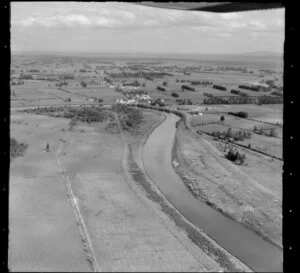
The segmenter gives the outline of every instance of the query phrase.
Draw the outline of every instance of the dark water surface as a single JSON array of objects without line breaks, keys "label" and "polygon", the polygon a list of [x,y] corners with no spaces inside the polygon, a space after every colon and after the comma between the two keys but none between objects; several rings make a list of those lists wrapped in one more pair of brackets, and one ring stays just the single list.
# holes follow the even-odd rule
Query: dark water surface
[{"label": "dark water surface", "polygon": [[192,195],[179,177],[175,172],[171,164],[171,153],[176,130],[175,123],[179,118],[175,115],[169,114],[164,122],[154,130],[147,141],[143,150],[143,155],[145,170],[147,174],[171,203],[191,222],[203,230],[213,239],[233,255],[242,261],[254,271],[263,271],[282,272],[283,266],[283,252],[278,248],[267,242],[254,232],[235,221],[230,219],[204,203],[198,200]]}]

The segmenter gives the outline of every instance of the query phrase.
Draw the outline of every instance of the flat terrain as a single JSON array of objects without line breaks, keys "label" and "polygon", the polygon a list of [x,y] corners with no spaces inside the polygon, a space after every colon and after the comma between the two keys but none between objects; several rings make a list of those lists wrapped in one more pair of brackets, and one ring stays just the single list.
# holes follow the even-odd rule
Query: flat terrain
[{"label": "flat terrain", "polygon": [[[66,127],[67,121],[21,113],[23,114],[12,114],[11,135],[27,143],[29,147],[24,156],[17,158],[11,163],[10,170],[9,222],[9,267],[11,271],[80,271],[85,272],[90,270],[82,244],[79,231],[72,208],[69,203],[64,184],[64,179],[61,174],[56,158],[55,153],[59,146],[59,139],[64,133],[59,129]],[[43,150],[46,146],[46,141],[50,144],[51,152],[47,153]]]},{"label": "flat terrain", "polygon": [[[142,147],[152,129],[163,120],[163,116],[144,110],[144,122],[137,128],[123,135],[108,133],[105,128],[106,123],[85,124],[80,122],[69,132],[69,119],[48,117],[16,112],[11,113],[11,137],[30,146],[23,156],[11,161],[10,181],[10,270],[15,271],[221,271],[223,258],[215,242],[216,252],[212,252],[210,248],[196,246],[197,236],[188,232],[188,226],[167,206],[159,204],[142,188],[152,181],[142,185],[143,162]],[[73,56],[13,55],[11,67],[11,107],[99,104],[112,105],[119,99],[132,99],[146,104],[159,98],[165,100],[167,108],[176,109],[186,113],[197,108],[204,115],[194,116],[187,114],[194,130],[187,130],[182,124],[178,127],[172,158],[174,168],[189,189],[197,198],[248,227],[275,244],[281,246],[281,200],[282,193],[281,172],[283,163],[271,156],[282,158],[282,140],[283,104],[265,105],[203,105],[203,100],[209,94],[216,96],[240,97],[229,92],[242,84],[261,84],[272,81],[267,92],[242,91],[252,96],[270,95],[273,90],[282,93],[283,74],[280,70],[262,60],[257,64],[246,61],[231,63],[213,61],[166,59],[157,61],[153,60],[105,58],[94,56]],[[196,135],[197,130],[209,133],[215,131],[238,130],[253,131],[254,126],[264,129],[275,128],[278,136],[272,137],[252,133],[252,138],[236,144],[248,145],[266,155],[239,147],[240,151],[246,154],[246,164],[238,166],[224,158],[224,143],[204,134]],[[143,99],[131,93],[137,91],[132,82],[137,82],[137,89],[150,95],[151,99]],[[243,110],[248,113],[248,119],[242,119],[226,114]],[[172,93],[176,92],[180,99],[190,99],[193,105],[179,105]],[[235,258],[231,258],[229,269],[235,265],[247,271]],[[213,83],[227,87],[227,91],[220,91],[212,88]],[[181,91],[182,84],[195,87],[195,91]],[[191,81],[210,81],[208,85],[192,85]],[[140,172],[129,173],[133,160]],[[155,195],[160,201],[166,199],[158,190]],[[50,145],[50,152],[43,151],[48,141]],[[220,123],[220,115],[225,115],[224,124]],[[166,91],[157,91],[157,86],[165,87]]]},{"label": "flat terrain", "polygon": [[[107,134],[101,125],[89,125],[80,124],[71,131],[67,130],[68,120],[28,114],[12,113],[12,135],[28,143],[29,147],[24,157],[18,158],[11,164],[10,201],[10,267],[12,271],[30,270],[35,271],[89,271],[93,267],[100,271],[205,271],[219,268],[216,263],[193,245],[178,229],[170,227],[169,220],[160,218],[131,188],[123,173],[121,157],[123,153],[122,143],[119,135]],[[76,220],[74,209],[69,202],[64,179],[69,181],[87,233],[92,251],[92,259],[90,259]],[[43,152],[47,141],[50,145],[50,152]],[[60,166],[64,170],[65,176],[60,173]]]},{"label": "flat terrain", "polygon": [[207,201],[214,207],[238,221],[249,227],[278,245],[281,245],[281,224],[282,218],[281,211],[282,191],[281,176],[282,162],[276,160],[272,161],[262,156],[243,150],[241,151],[246,154],[246,164],[243,166],[238,166],[232,163],[224,157],[222,150],[222,145],[218,141],[214,142],[211,138],[204,135],[196,136],[182,126],[180,126],[176,135],[176,143],[174,151],[173,160],[177,162],[174,166],[176,170],[196,197],[203,201]]}]

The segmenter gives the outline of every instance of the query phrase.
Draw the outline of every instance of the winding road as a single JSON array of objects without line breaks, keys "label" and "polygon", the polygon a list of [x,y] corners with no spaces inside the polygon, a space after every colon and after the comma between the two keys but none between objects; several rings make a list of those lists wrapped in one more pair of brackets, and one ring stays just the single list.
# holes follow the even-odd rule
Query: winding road
[{"label": "winding road", "polygon": [[283,256],[283,252],[278,248],[269,243],[252,231],[235,221],[230,219],[197,199],[191,194],[180,178],[173,169],[171,162],[171,154],[176,130],[175,123],[179,118],[173,114],[167,114],[166,120],[159,126],[154,131],[149,137],[143,149],[143,158],[145,171],[151,180],[158,186],[160,190],[166,197],[181,213],[186,218],[192,223],[204,231],[209,236],[229,252],[255,271],[263,271],[282,272]]}]

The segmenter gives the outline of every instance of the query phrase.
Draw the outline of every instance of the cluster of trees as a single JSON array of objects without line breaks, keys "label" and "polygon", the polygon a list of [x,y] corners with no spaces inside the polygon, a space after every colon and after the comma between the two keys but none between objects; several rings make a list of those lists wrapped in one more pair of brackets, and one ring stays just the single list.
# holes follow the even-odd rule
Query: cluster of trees
[{"label": "cluster of trees", "polygon": [[54,107],[53,106],[49,107],[43,107],[41,108],[24,110],[24,112],[32,113],[37,114],[57,117],[68,118],[75,120],[73,121],[92,122],[101,122],[107,119],[109,115],[107,111],[101,108],[96,106],[92,107],[66,107],[58,106]]},{"label": "cluster of trees", "polygon": [[254,126],[253,132],[257,134],[262,135],[273,137],[277,137],[278,135],[277,129],[275,128],[269,128],[265,129],[261,128],[256,128],[258,127]]},{"label": "cluster of trees", "polygon": [[266,85],[267,83],[270,87],[274,87],[275,85],[275,84],[274,80],[266,80]]},{"label": "cluster of trees", "polygon": [[22,80],[18,80],[16,81],[12,81],[11,84],[12,86],[19,85],[24,85],[24,81]]},{"label": "cluster of trees", "polygon": [[201,81],[203,82],[199,81],[191,81],[191,85],[204,85],[205,86],[213,84],[212,82],[208,81]]},{"label": "cluster of trees", "polygon": [[283,95],[283,93],[276,91],[274,91],[270,93],[272,95],[282,97]]},{"label": "cluster of trees", "polygon": [[241,67],[229,66],[218,66],[218,70],[225,71],[239,71],[243,73],[247,73],[248,71],[249,70],[245,67]]},{"label": "cluster of trees", "polygon": [[124,86],[130,86],[137,87],[141,85],[137,80],[132,81],[134,82],[128,83],[123,83]]},{"label": "cluster of trees", "polygon": [[218,96],[219,97],[215,96],[211,96],[213,97],[205,98],[203,100],[203,104],[228,104],[228,101],[227,100],[223,98]]},{"label": "cluster of trees", "polygon": [[72,120],[77,121],[75,122],[80,121],[89,123],[94,122],[102,122],[107,119],[108,119],[108,112],[98,107],[81,107],[71,108],[67,107],[63,112],[63,117],[65,118],[69,118]]},{"label": "cluster of trees", "polygon": [[179,105],[193,105],[193,103],[191,99],[176,99],[176,103]]},{"label": "cluster of trees", "polygon": [[61,75],[60,78],[62,79],[66,79],[64,80],[69,79],[74,79],[74,75]]},{"label": "cluster of trees", "polygon": [[18,142],[15,138],[11,138],[10,141],[10,157],[11,159],[15,158],[19,156],[23,156],[23,155],[28,147],[28,144],[20,142]]},{"label": "cluster of trees", "polygon": [[39,73],[41,71],[37,69],[31,69],[29,70],[28,71],[28,72],[37,73]]},{"label": "cluster of trees", "polygon": [[263,95],[265,96],[239,96],[241,97],[234,96],[230,96],[226,97],[222,96],[215,96],[211,94],[205,93],[203,94],[208,97],[203,100],[203,104],[254,104],[256,103],[260,105],[265,104],[278,104],[283,103],[283,97],[278,97]]},{"label": "cluster of trees", "polygon": [[182,85],[181,87],[181,91],[187,90],[190,91],[194,91],[196,90],[192,87],[186,85]]},{"label": "cluster of trees", "polygon": [[248,118],[248,113],[243,111],[238,111],[240,112],[228,112],[229,115],[231,115],[243,118]]},{"label": "cluster of trees", "polygon": [[258,104],[279,104],[283,103],[283,97],[276,97],[264,95],[265,96],[259,96],[258,99]]},{"label": "cluster of trees", "polygon": [[162,87],[158,86],[157,85],[157,90],[161,91],[165,91],[166,89]]},{"label": "cluster of trees", "polygon": [[165,105],[165,103],[159,98],[158,98],[153,101],[151,103],[152,106],[159,105],[160,107],[164,107]]},{"label": "cluster of trees", "polygon": [[223,91],[226,91],[228,89],[226,87],[219,85],[215,85],[214,83],[213,88],[215,89]]},{"label": "cluster of trees", "polygon": [[126,94],[130,95],[128,96],[141,95],[148,94],[148,91],[144,90],[129,90],[131,91],[127,91]]},{"label": "cluster of trees", "polygon": [[60,82],[55,84],[56,87],[60,87],[67,86],[70,84],[66,81],[62,81]]},{"label": "cluster of trees", "polygon": [[117,113],[120,121],[120,124],[123,130],[128,130],[132,128],[136,127],[141,123],[143,119],[143,115],[140,109],[130,107],[126,105],[118,104],[114,104],[111,110],[116,113]]},{"label": "cluster of trees", "polygon": [[165,76],[172,76],[174,75],[169,73],[163,72],[152,72],[154,71],[148,72],[144,72],[146,71],[140,72],[136,72],[132,73],[130,72],[126,72],[122,71],[121,73],[110,73],[109,76],[115,78],[143,78],[151,80],[153,80],[153,78],[162,78]]},{"label": "cluster of trees", "polygon": [[29,79],[33,79],[32,75],[30,74],[21,74],[19,77],[19,79],[23,79],[28,80]]},{"label": "cluster of trees", "polygon": [[236,141],[243,141],[246,139],[250,139],[251,137],[251,132],[247,131],[239,130],[233,133],[231,128],[227,128],[229,129],[226,131],[214,131],[210,134],[214,137],[216,137],[222,139],[232,139]]},{"label": "cluster of trees", "polygon": [[259,87],[253,86],[241,85],[237,86],[242,89],[253,91],[258,92],[259,90],[260,92]]},{"label": "cluster of trees", "polygon": [[104,80],[110,84],[112,85],[113,84],[112,80],[106,77],[104,77]]},{"label": "cluster of trees", "polygon": [[145,75],[144,77],[146,80],[153,81],[154,79],[152,77]]},{"label": "cluster of trees", "polygon": [[240,90],[231,89],[230,93],[231,92],[233,94],[234,94],[247,97],[248,96],[249,96],[247,93],[239,91]]}]

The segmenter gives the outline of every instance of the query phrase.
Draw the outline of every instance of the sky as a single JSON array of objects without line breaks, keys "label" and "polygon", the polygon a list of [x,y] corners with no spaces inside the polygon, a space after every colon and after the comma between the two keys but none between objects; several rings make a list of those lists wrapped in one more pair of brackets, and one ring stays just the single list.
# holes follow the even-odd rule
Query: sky
[{"label": "sky", "polygon": [[131,3],[119,2],[11,2],[11,51],[62,52],[112,53],[155,53],[186,54],[207,54],[222,53],[227,54],[260,51],[283,52],[284,38],[284,8],[278,9],[232,13],[216,13],[163,9],[138,5]]}]

